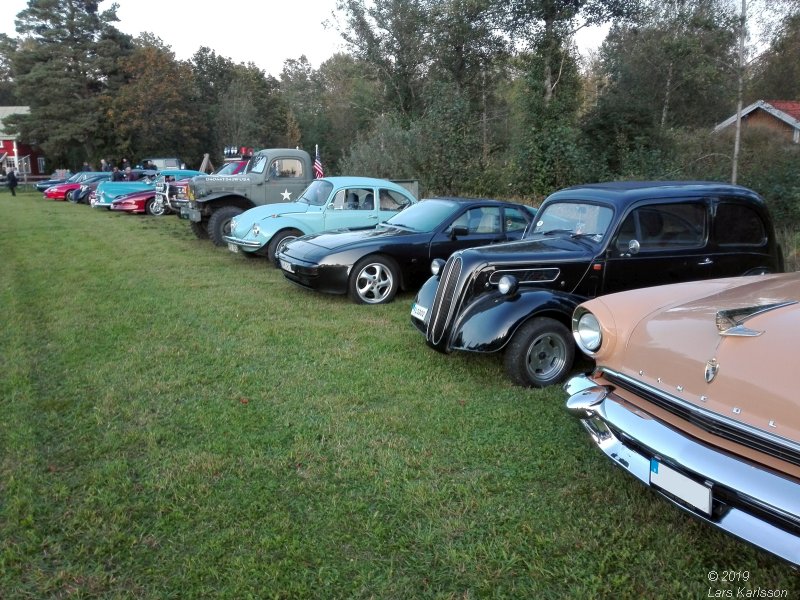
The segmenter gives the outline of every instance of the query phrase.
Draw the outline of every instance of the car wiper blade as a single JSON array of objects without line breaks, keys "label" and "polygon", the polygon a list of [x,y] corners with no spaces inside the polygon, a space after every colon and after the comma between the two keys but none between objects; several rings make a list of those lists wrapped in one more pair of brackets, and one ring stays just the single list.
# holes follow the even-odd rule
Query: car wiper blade
[{"label": "car wiper blade", "polygon": [[571,234],[574,232],[570,229],[553,229],[542,233],[542,235],[549,236],[549,235],[564,234]]},{"label": "car wiper blade", "polygon": [[570,236],[574,239],[578,238],[591,237],[589,238],[602,237],[603,233],[574,233]]}]

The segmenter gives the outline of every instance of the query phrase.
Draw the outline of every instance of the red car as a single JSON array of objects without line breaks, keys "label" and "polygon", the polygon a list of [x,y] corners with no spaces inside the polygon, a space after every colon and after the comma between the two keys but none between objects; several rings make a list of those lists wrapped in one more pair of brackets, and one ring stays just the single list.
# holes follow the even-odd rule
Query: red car
[{"label": "red car", "polygon": [[43,193],[44,199],[62,200],[71,200],[71,195],[76,191],[80,189],[82,185],[108,180],[111,174],[107,172],[87,172],[81,173],[79,178],[74,181],[60,183],[47,188]]},{"label": "red car", "polygon": [[127,212],[133,214],[147,214],[153,216],[160,216],[165,214],[165,208],[163,204],[154,202],[156,194],[155,189],[147,189],[123,195],[113,200],[109,210]]}]

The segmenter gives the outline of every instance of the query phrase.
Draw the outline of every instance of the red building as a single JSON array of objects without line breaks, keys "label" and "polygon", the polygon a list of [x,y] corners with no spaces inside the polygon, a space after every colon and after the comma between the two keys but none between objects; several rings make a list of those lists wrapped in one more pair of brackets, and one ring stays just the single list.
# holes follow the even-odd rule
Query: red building
[{"label": "red building", "polygon": [[29,106],[0,106],[0,167],[5,169],[16,168],[21,180],[30,175],[35,177],[48,174],[44,157],[38,148],[18,141],[15,135],[6,131],[3,122],[5,118],[13,114],[29,114]]},{"label": "red building", "polygon": [[[757,127],[774,132],[777,136],[782,137],[795,143],[800,143],[800,101],[774,100],[766,101],[760,100],[742,109],[741,115],[743,127]],[[735,114],[716,126],[714,131],[718,132],[735,124],[736,120]]]}]

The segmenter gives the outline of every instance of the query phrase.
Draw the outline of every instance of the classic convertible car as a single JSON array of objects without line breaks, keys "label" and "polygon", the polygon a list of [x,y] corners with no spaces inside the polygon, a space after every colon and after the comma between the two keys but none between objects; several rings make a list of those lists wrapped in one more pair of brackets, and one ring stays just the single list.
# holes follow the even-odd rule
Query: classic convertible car
[{"label": "classic convertible car", "polygon": [[314,180],[295,201],[257,206],[232,219],[230,235],[223,236],[230,250],[248,255],[266,255],[271,262],[276,264],[276,251],[284,242],[304,235],[337,228],[372,228],[379,222],[389,218],[417,201],[415,197],[402,186],[387,180],[362,177],[328,177]]},{"label": "classic convertible car", "polygon": [[435,274],[422,286],[411,308],[411,322],[425,335],[426,343],[440,352],[463,351],[483,353],[502,353],[507,375],[517,385],[541,387],[564,381],[573,365],[575,346],[568,329],[572,312],[580,302],[599,295],[641,287],[709,278],[783,271],[783,258],[764,199],[748,188],[712,182],[640,182],[630,181],[585,185],[564,189],[549,196],[540,207],[533,230],[523,241],[456,252],[446,264],[431,265]]},{"label": "classic convertible car", "polygon": [[704,521],[800,567],[800,405],[792,362],[800,329],[800,273],[698,281],[611,294],[579,305],[572,318],[572,332],[581,350],[597,362],[593,373],[572,377],[564,387],[568,394],[567,409],[582,422],[597,447],[615,464],[681,508]]},{"label": "classic convertible car", "polygon": [[303,287],[334,294],[348,294],[355,303],[378,304],[391,301],[399,289],[411,289],[423,281],[432,259],[445,259],[456,250],[521,238],[532,222],[536,209],[509,202],[486,199],[437,198],[422,201],[408,208],[371,230],[341,230],[302,237],[287,244],[277,254],[285,278]]},{"label": "classic convertible car", "polygon": [[138,191],[151,190],[155,190],[156,182],[159,177],[173,177],[177,178],[190,177],[201,173],[201,171],[180,169],[166,169],[160,172],[152,171],[147,171],[145,175],[134,181],[107,181],[103,182],[97,187],[93,196],[90,196],[90,203],[92,207],[110,209],[114,199],[122,195]]}]

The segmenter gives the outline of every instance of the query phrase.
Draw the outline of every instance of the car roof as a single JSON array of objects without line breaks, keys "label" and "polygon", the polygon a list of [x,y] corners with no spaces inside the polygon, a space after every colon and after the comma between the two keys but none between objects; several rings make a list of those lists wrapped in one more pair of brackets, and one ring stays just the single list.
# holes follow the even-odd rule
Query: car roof
[{"label": "car roof", "polygon": [[710,181],[615,181],[580,185],[567,188],[555,192],[546,198],[545,202],[556,200],[590,200],[603,201],[616,206],[623,206],[642,199],[674,198],[712,196],[730,196],[743,197],[759,204],[764,204],[763,199],[755,192],[742,186]]},{"label": "car roof", "polygon": [[321,178],[324,180],[329,181],[336,186],[359,186],[382,187],[390,187],[394,189],[402,190],[412,195],[410,191],[398,184],[389,180],[378,178],[355,176],[332,176]]},{"label": "car roof", "polygon": [[438,196],[424,199],[423,201],[445,201],[468,204],[479,203],[491,206],[509,206],[526,207],[534,210],[536,208],[516,202],[508,200],[502,200],[487,198],[454,197],[449,196]]}]

